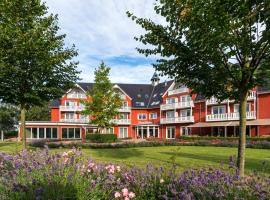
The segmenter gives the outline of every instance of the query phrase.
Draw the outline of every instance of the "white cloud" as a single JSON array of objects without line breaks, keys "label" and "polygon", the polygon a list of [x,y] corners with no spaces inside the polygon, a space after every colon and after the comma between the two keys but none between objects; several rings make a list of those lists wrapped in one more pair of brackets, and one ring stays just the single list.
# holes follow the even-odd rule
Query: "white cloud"
[{"label": "white cloud", "polygon": [[[74,43],[79,50],[79,55],[78,59],[80,63],[79,68],[82,72],[81,77],[85,81],[93,81],[93,72],[95,67],[97,67],[101,60],[108,60],[112,58],[124,56],[132,57],[134,59],[143,57],[143,55],[138,54],[135,48],[142,45],[133,39],[135,35],[137,36],[144,32],[138,25],[126,16],[126,11],[130,11],[134,13],[138,16],[150,18],[156,21],[164,23],[162,19],[154,13],[153,8],[154,0],[46,0],[50,12],[54,13],[59,15],[59,24],[62,32],[67,34],[66,42],[69,46]],[[111,73],[111,79],[115,82],[148,82],[154,71],[150,63],[138,63],[138,65],[127,65],[127,63],[122,64],[120,61],[117,65],[110,63],[106,63],[112,68]]]}]

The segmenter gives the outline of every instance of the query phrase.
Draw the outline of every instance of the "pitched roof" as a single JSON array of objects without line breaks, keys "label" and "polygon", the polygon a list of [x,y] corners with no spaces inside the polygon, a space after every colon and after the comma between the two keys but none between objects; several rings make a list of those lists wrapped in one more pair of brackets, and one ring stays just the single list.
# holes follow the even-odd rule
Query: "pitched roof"
[{"label": "pitched roof", "polygon": [[[162,96],[168,89],[173,82],[172,79],[171,81],[160,83],[155,86],[151,84],[132,84],[118,83],[114,83],[114,85],[118,85],[128,96],[132,98],[132,107],[137,108],[155,108],[159,107],[162,102]],[[87,91],[92,90],[93,86],[93,83],[79,82],[80,83],[76,83],[84,90]],[[60,105],[60,101],[58,100],[53,100],[51,104],[51,107],[59,107]]]}]

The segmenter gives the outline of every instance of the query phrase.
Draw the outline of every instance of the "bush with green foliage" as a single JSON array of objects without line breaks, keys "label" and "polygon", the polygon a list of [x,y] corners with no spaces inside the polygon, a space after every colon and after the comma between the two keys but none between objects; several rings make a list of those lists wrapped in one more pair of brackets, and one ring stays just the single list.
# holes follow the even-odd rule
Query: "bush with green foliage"
[{"label": "bush with green foliage", "polygon": [[117,136],[114,134],[102,134],[96,133],[94,134],[87,134],[86,136],[86,140],[91,141],[89,142],[104,143],[116,142],[117,140]]}]

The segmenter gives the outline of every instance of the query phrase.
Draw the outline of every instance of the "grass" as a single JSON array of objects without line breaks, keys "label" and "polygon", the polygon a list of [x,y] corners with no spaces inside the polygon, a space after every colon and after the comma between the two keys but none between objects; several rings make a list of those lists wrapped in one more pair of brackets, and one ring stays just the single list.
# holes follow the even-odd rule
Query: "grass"
[{"label": "grass", "polygon": [[[183,146],[179,147],[171,146],[163,146],[161,147],[146,147],[130,148],[108,149],[83,149],[82,151],[84,156],[98,161],[118,163],[124,164],[130,166],[135,166],[143,167],[148,164],[152,164],[156,166],[169,167],[175,161],[180,171],[192,168],[206,167],[210,166],[219,167],[221,163],[224,163],[225,169],[228,165],[230,155],[237,155],[237,148],[221,147],[211,147],[189,146]],[[246,170],[250,172],[254,170],[261,173],[270,174],[270,150],[264,149],[246,149]],[[20,150],[22,148],[20,144],[9,142],[0,143],[0,152],[6,152],[13,153]],[[62,152],[68,149],[51,149],[50,152]],[[266,165],[261,164],[265,160]]]}]

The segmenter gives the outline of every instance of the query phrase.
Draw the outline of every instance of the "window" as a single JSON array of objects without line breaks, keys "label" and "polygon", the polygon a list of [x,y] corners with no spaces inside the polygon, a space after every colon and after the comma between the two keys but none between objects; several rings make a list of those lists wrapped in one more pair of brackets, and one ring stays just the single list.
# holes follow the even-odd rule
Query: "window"
[{"label": "window", "polygon": [[191,128],[187,127],[181,127],[181,134],[185,136],[187,136],[191,135]]},{"label": "window", "polygon": [[166,133],[167,139],[174,139],[175,137],[175,127],[168,127],[167,126],[166,131],[167,135]]},{"label": "window", "polygon": [[62,138],[68,138],[67,128],[62,128]]},{"label": "window", "polygon": [[120,115],[120,119],[128,119],[128,113],[123,113],[121,114]]},{"label": "window", "polygon": [[[234,104],[234,112],[239,113],[240,109],[239,104]],[[251,110],[251,105],[252,104],[248,103],[246,108],[246,112],[250,112]]]},{"label": "window", "polygon": [[127,138],[128,136],[128,128],[126,127],[120,127],[119,130],[119,138]]},{"label": "window", "polygon": [[76,106],[76,103],[77,102],[73,101],[67,100],[69,101],[65,101],[65,105],[68,106]]},{"label": "window", "polygon": [[86,96],[83,91],[76,89],[74,89],[66,95],[68,96],[66,97],[71,98],[86,98]]},{"label": "window", "polygon": [[62,128],[62,138],[68,139],[81,138],[81,132],[80,128]]},{"label": "window", "polygon": [[45,133],[44,128],[39,128],[39,138],[45,138]]},{"label": "window", "polygon": [[32,128],[32,138],[38,138],[38,135],[37,132],[38,134],[37,130],[38,132],[37,128]]},{"label": "window", "polygon": [[106,133],[109,134],[114,134],[114,129],[112,128],[106,128]]},{"label": "window", "polygon": [[175,118],[176,116],[176,112],[174,111],[167,111],[166,114],[166,118]]},{"label": "window", "polygon": [[135,102],[135,105],[138,106],[144,106],[145,105],[144,102]]},{"label": "window", "polygon": [[[45,128],[39,127],[41,128],[26,128],[26,137],[30,139],[40,139],[49,138],[47,139],[57,138],[57,128]],[[53,135],[51,134],[52,132],[53,129]]]},{"label": "window", "polygon": [[157,113],[150,113],[150,119],[157,119]]},{"label": "window", "polygon": [[128,102],[126,101],[124,101],[122,107],[124,108],[128,107]]},{"label": "window", "polygon": [[142,113],[138,114],[138,119],[141,120],[146,120],[147,117],[146,114],[140,114]]},{"label": "window", "polygon": [[181,101],[183,102],[187,102],[191,101],[191,97],[188,95],[184,95],[186,96],[181,96]]},{"label": "window", "polygon": [[185,110],[181,110],[180,113],[181,117],[186,117],[191,116],[191,110],[189,109]]},{"label": "window", "polygon": [[212,108],[212,114],[221,114],[226,113],[226,107],[224,106],[215,106],[213,107]]},{"label": "window", "polygon": [[75,118],[75,114],[73,113],[65,113],[65,119],[74,119]]},{"label": "window", "polygon": [[166,100],[167,105],[168,104],[172,104],[177,102],[177,98],[169,98],[167,99]]}]

